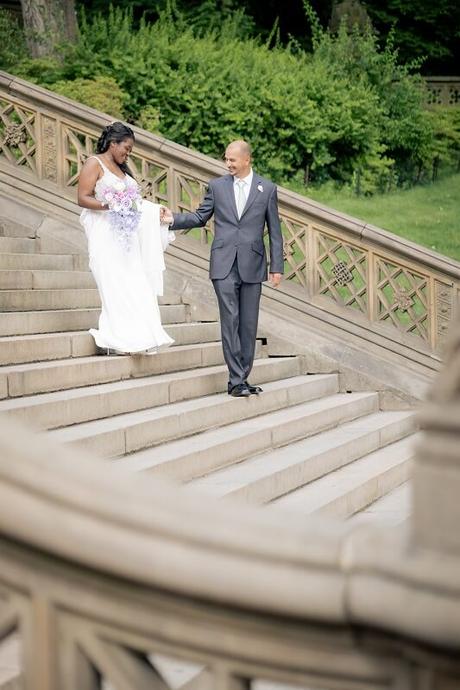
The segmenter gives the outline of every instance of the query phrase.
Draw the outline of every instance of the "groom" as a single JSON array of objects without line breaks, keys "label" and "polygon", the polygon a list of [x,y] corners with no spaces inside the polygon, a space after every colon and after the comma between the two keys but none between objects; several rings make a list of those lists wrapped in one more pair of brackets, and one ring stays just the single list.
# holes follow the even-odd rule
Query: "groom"
[{"label": "groom", "polygon": [[204,226],[214,213],[215,235],[211,248],[210,275],[217,297],[220,315],[223,351],[229,373],[228,394],[236,397],[244,397],[261,392],[261,388],[247,381],[253,365],[262,281],[267,280],[267,263],[263,236],[265,225],[268,229],[270,249],[270,281],[275,288],[279,285],[283,271],[283,242],[278,212],[276,185],[253,172],[251,162],[251,148],[246,141],[234,141],[228,145],[225,154],[225,161],[229,174],[210,181],[205,195],[199,207],[192,213],[173,213],[167,208],[162,209],[161,222],[171,223],[171,230],[187,229]]}]

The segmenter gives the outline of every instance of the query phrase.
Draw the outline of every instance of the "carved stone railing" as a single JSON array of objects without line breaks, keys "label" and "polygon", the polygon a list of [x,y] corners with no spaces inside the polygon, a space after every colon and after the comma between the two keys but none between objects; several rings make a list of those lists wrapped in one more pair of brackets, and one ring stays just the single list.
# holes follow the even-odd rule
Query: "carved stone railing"
[{"label": "carved stone railing", "polygon": [[[460,551],[448,538],[457,533],[457,523],[448,524],[441,549],[420,548],[414,532],[424,548],[424,530],[378,530],[369,526],[299,520],[296,515],[211,500],[159,482],[151,476],[129,475],[119,467],[50,445],[49,439],[32,436],[9,419],[0,419],[0,670],[2,644],[10,638],[20,654],[16,667],[23,681],[22,690],[143,690],[262,690],[256,679],[285,684],[304,690],[454,690],[460,681]],[[445,517],[457,498],[452,493],[450,502],[432,507]],[[429,490],[422,472],[418,489]],[[458,475],[458,461],[449,476]],[[427,481],[433,485],[436,467]]]},{"label": "carved stone railing", "polygon": [[442,77],[427,77],[426,82],[429,91],[428,95],[428,105],[460,106],[460,77]]},{"label": "carved stone railing", "polygon": [[[326,208],[286,189],[279,189],[280,211],[284,233],[285,273],[290,295],[294,295],[300,305],[314,305],[317,311],[335,315],[344,321],[354,323],[369,334],[436,359],[457,308],[460,285],[460,264],[380,229]],[[93,151],[98,134],[108,118],[98,112],[4,73],[0,73],[0,177],[14,187],[29,190],[35,187],[35,196],[51,195],[62,200],[75,201],[75,188],[84,159]],[[144,131],[136,130],[136,145],[130,161],[146,195],[179,210],[192,209],[199,202],[208,180],[224,171],[222,163]],[[189,236],[208,244],[213,232],[212,222],[207,228],[189,231]]]}]

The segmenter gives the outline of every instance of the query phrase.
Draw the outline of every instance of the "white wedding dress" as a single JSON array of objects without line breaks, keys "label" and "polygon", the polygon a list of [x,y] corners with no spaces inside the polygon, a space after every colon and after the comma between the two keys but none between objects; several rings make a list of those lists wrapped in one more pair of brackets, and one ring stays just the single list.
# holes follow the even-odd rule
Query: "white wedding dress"
[{"label": "white wedding dress", "polygon": [[[151,353],[168,346],[174,342],[162,327],[157,295],[163,295],[163,272],[165,268],[163,253],[169,241],[174,240],[174,235],[168,231],[168,226],[160,225],[159,212],[160,206],[142,199],[140,222],[132,238],[129,250],[120,242],[109,221],[109,211],[84,209],[79,217],[88,239],[89,265],[97,284],[102,305],[98,328],[89,330],[99,348],[108,348],[127,353],[141,353],[147,350]],[[98,157],[94,156],[102,167],[103,175],[97,182],[95,192],[97,197],[99,184],[112,185],[122,179],[107,169]],[[127,174],[123,181],[128,186],[138,184]]]}]

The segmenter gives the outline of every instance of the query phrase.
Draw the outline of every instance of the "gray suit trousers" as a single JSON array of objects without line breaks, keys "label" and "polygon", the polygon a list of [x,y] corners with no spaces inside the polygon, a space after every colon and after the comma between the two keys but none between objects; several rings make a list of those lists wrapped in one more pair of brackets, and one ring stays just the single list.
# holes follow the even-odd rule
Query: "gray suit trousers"
[{"label": "gray suit trousers", "polygon": [[222,341],[224,357],[229,371],[229,390],[247,380],[253,365],[254,358],[261,289],[261,283],[247,283],[242,281],[238,268],[237,260],[235,260],[229,274],[224,279],[216,279],[212,280],[218,301],[220,316]]}]

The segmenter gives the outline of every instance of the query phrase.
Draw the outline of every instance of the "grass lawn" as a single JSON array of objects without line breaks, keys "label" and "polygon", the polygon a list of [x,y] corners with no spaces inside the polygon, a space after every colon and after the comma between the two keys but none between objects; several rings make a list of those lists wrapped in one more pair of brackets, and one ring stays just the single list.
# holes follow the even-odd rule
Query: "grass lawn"
[{"label": "grass lawn", "polygon": [[373,197],[359,197],[327,187],[317,190],[309,189],[307,195],[316,201],[382,228],[455,259],[460,261],[460,173],[442,179],[433,184]]}]

